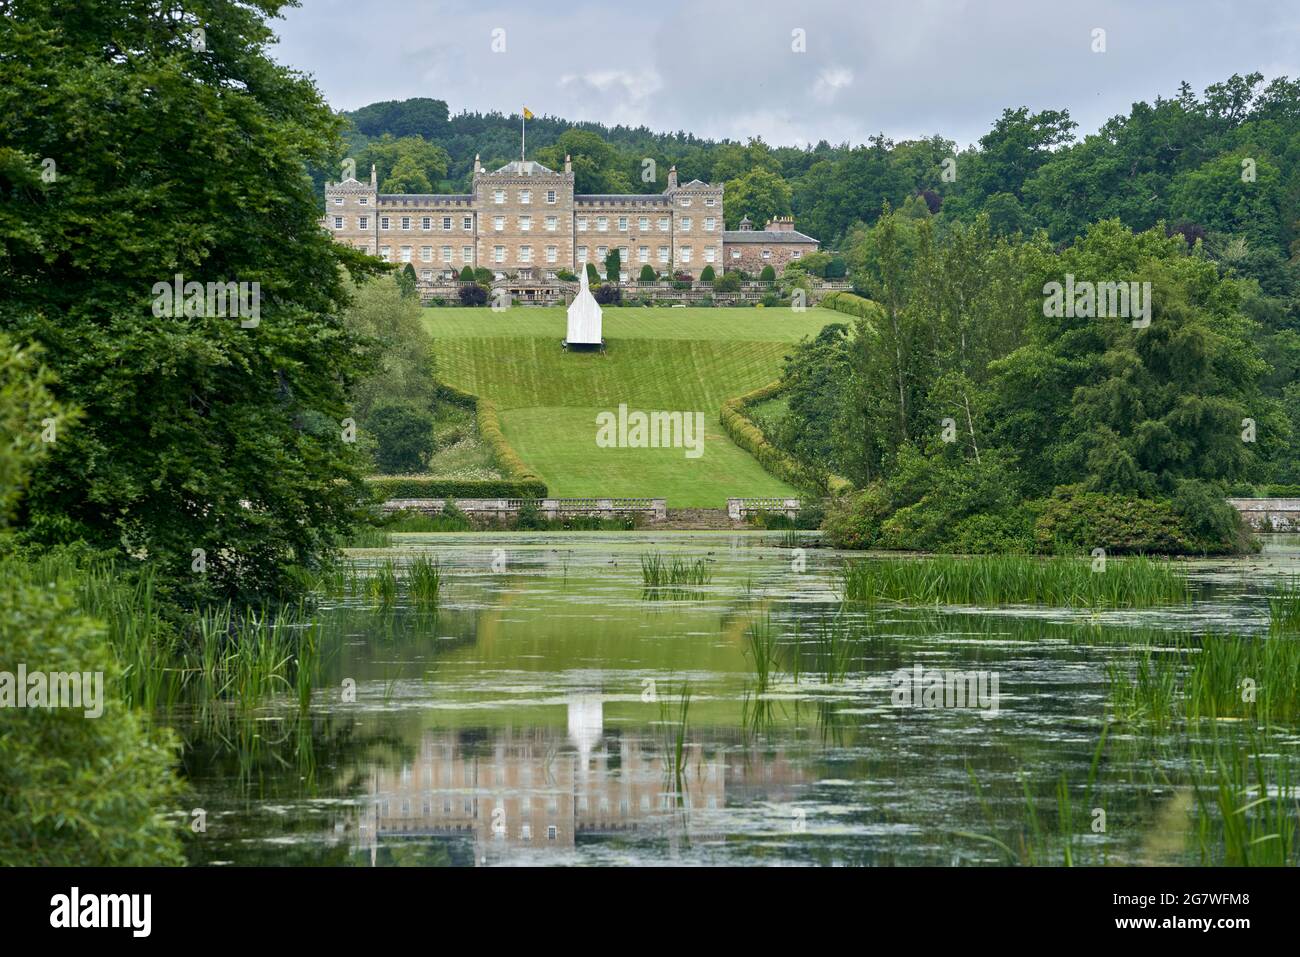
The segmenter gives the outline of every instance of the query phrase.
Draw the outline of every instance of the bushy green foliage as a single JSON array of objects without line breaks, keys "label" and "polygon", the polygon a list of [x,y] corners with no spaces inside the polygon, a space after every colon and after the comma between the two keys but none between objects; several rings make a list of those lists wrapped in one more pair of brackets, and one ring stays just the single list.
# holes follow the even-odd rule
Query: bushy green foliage
[{"label": "bushy green foliage", "polygon": [[483,286],[476,283],[462,285],[458,291],[458,296],[462,305],[471,307],[487,305],[488,297],[488,290]]},{"label": "bushy green foliage", "polygon": [[892,510],[888,493],[880,483],[875,483],[859,491],[833,498],[828,505],[822,527],[829,544],[837,548],[859,550],[880,547],[883,523]]},{"label": "bushy green foliage", "polygon": [[597,303],[604,305],[622,305],[622,289],[618,285],[611,283],[606,283],[596,288],[593,295]]},{"label": "bushy green foliage", "polygon": [[1169,499],[1089,492],[1077,485],[1059,487],[1046,501],[1034,532],[1039,550],[1047,552],[1064,550],[1085,551],[1100,547],[1112,554],[1135,553],[1220,553],[1235,550],[1239,544],[1235,538],[1216,542],[1196,536]]},{"label": "bushy green foliage", "polygon": [[776,277],[775,269],[769,264],[764,266],[759,275],[759,280],[765,282],[770,282],[775,281]]},{"label": "bushy green foliage", "polygon": [[497,465],[506,476],[515,482],[531,482],[542,483],[542,479],[525,464],[505,437],[500,424],[499,412],[495,404],[490,400],[479,398],[477,402],[477,422],[481,438],[487,443]]},{"label": "bushy green foliage", "polygon": [[[122,669],[111,648],[103,624],[84,616],[75,605],[74,584],[44,572],[21,555],[0,559],[0,670],[14,676],[21,665],[32,672],[103,675],[98,702],[82,697],[82,707],[0,707],[0,866],[139,866],[181,864],[177,828],[160,816],[180,793],[173,768],[178,756],[175,738],[161,730],[150,730],[146,719],[125,706],[119,685]],[[51,395],[52,378],[29,351],[16,349],[0,334],[0,551],[6,550],[6,526],[36,461],[51,448],[42,438],[53,421],[55,434],[75,421]]]},{"label": "bushy green foliage", "polygon": [[426,412],[431,409],[435,396],[434,365],[431,339],[424,327],[419,301],[406,297],[392,274],[377,277],[359,285],[348,285],[352,301],[344,313],[346,327],[359,337],[371,342],[378,353],[378,361],[371,371],[353,385],[352,409],[357,420],[365,425],[373,410],[380,405],[403,405],[413,410]]},{"label": "bushy green foliage", "polygon": [[474,282],[475,278],[474,270],[472,266],[468,264],[465,264],[459,274],[459,281],[463,283]]},{"label": "bushy green foliage", "polygon": [[367,419],[367,428],[375,440],[375,461],[380,471],[386,473],[419,472],[434,448],[432,428],[433,422],[431,413],[418,411],[407,406],[385,405],[373,410]]},{"label": "bushy green foliage", "polygon": [[[26,540],[43,543],[83,540],[97,549],[146,553],[177,590],[231,594],[279,591],[291,584],[289,567],[326,558],[358,517],[364,456],[341,440],[338,423],[348,415],[347,385],[365,373],[369,354],[343,324],[343,266],[359,275],[381,269],[379,262],[335,241],[319,226],[321,210],[307,167],[336,170],[341,125],[311,80],[268,56],[274,5],[215,3],[203,9],[210,43],[201,55],[191,50],[189,32],[144,4],[102,6],[94,16],[37,0],[8,9],[0,21],[0,115],[5,116],[0,166],[0,328],[43,346],[61,398],[85,410],[81,425],[61,436],[35,474],[18,523]],[[179,274],[188,282],[260,282],[260,317],[248,316],[154,315],[155,288]],[[194,548],[208,553],[206,575],[189,572]],[[44,157],[57,158],[57,178],[42,178]]]},{"label": "bushy green foliage", "polygon": [[714,268],[710,263],[703,268],[700,274],[700,280],[704,282],[713,282],[715,279],[715,272]]},{"label": "bushy green foliage", "polygon": [[877,321],[884,318],[884,314],[879,305],[870,300],[847,291],[834,291],[827,294],[819,301],[819,305],[862,319]]},{"label": "bushy green foliage", "polygon": [[731,293],[740,292],[742,281],[740,274],[735,271],[725,271],[722,276],[714,280],[714,293]]},{"label": "bushy green foliage", "polygon": [[825,480],[810,467],[800,463],[771,444],[758,427],[743,412],[747,405],[769,398],[780,391],[782,384],[778,381],[735,399],[729,400],[722,405],[719,421],[723,428],[736,444],[756,458],[765,469],[777,477],[803,490],[819,492],[825,490]]}]

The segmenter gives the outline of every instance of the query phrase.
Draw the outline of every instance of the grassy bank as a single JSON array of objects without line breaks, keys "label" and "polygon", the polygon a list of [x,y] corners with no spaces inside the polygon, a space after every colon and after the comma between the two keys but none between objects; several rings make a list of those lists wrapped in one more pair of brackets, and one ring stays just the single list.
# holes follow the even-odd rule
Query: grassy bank
[{"label": "grassy bank", "polygon": [[[800,314],[787,309],[758,310],[606,308],[604,326],[606,353],[566,353],[558,347],[565,330],[565,310],[520,308],[496,314],[488,310],[426,310],[426,325],[436,340],[440,380],[492,401],[499,409],[502,432],[524,461],[540,475],[556,497],[613,496],[665,496],[674,507],[721,507],[728,496],[796,496],[792,486],[768,473],[718,428],[718,410],[726,399],[749,392],[777,377],[790,344],[817,331],[836,314],[816,308]],[[705,422],[704,453],[687,459],[682,448],[600,448],[595,445],[597,412],[616,411],[621,403],[633,410],[701,412]]]}]

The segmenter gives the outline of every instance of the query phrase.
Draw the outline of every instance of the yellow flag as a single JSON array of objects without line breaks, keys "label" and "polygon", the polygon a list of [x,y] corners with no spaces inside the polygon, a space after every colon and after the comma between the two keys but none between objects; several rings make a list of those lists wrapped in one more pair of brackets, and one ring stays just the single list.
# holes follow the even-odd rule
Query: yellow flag
[{"label": "yellow flag", "polygon": [[525,119],[530,119],[534,118],[534,114],[525,106],[523,109],[523,115]]}]

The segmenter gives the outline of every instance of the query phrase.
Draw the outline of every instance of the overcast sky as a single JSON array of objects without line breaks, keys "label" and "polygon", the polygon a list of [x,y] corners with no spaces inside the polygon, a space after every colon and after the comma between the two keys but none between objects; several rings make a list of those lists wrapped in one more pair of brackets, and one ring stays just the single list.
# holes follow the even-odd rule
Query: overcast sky
[{"label": "overcast sky", "polygon": [[[1300,3],[1295,0],[1103,0],[1087,3],[1052,0],[858,0],[851,2],[744,0],[625,0],[621,2],[382,0],[306,0],[275,25],[282,42],[272,52],[279,61],[312,74],[334,108],[353,109],[375,101],[423,96],[446,100],[453,114],[463,109],[537,113],[745,140],[757,134],[773,145],[864,140],[879,131],[896,140],[940,133],[964,146],[979,139],[1004,107],[1065,108],[1086,133],[1139,100],[1173,95],[1183,79],[1197,91],[1234,73],[1300,76]],[[1093,52],[1096,29],[1104,30],[1105,52]],[[802,31],[805,52],[795,52],[796,30]]]}]

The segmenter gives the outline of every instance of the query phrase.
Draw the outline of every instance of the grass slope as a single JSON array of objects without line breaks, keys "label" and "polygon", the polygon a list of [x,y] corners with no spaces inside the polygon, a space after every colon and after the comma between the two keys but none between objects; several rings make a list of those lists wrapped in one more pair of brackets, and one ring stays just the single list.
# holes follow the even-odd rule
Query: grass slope
[{"label": "grass slope", "polygon": [[[606,353],[565,353],[559,346],[565,330],[565,310],[520,308],[507,310],[426,309],[426,323],[436,342],[438,373],[443,381],[497,402],[504,432],[524,460],[543,476],[556,496],[661,496],[673,507],[722,507],[727,496],[795,495],[793,488],[770,475],[726,437],[716,422],[721,402],[775,379],[790,344],[838,319],[840,314],[813,308],[800,315],[787,310],[605,308]],[[705,421],[704,456],[686,459],[683,449],[599,449],[595,444],[597,412],[616,410],[620,402],[643,411],[700,411]]]}]

